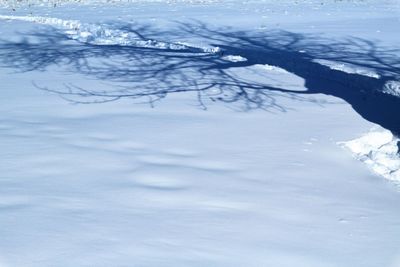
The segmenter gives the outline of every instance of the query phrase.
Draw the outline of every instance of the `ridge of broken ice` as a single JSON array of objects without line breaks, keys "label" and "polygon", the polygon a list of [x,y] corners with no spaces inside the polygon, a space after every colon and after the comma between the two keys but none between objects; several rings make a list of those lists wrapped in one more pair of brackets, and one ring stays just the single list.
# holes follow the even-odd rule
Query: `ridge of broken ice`
[{"label": "ridge of broken ice", "polygon": [[200,53],[206,53],[211,54],[220,52],[220,47],[203,47],[187,44],[179,43],[173,43],[149,39],[144,39],[134,33],[116,29],[108,28],[106,25],[82,23],[78,20],[65,20],[57,18],[36,16],[14,16],[0,15],[0,19],[7,20],[12,20],[23,21],[47,25],[51,26],[64,31],[67,36],[72,39],[84,43],[96,45],[113,45],[130,46],[146,48],[168,49],[173,50],[194,50]]},{"label": "ridge of broken ice", "polygon": [[400,81],[388,81],[383,88],[382,91],[384,93],[399,97],[400,97]]},{"label": "ridge of broken ice", "polygon": [[372,171],[390,180],[400,183],[400,160],[399,145],[400,139],[392,134],[390,131],[379,127],[373,129],[368,133],[359,138],[345,142],[340,142],[340,144],[348,149],[354,154],[355,158],[363,162],[369,166]]},{"label": "ridge of broken ice", "polygon": [[[313,62],[326,66],[333,70],[336,70],[351,74],[356,74],[373,78],[379,79],[382,77],[378,73],[373,70],[369,68],[357,66],[353,64],[340,62],[336,61],[321,59],[314,59]],[[400,97],[400,81],[391,80],[387,82],[382,89],[382,92],[388,94],[398,97]]]},{"label": "ridge of broken ice", "polygon": [[336,70],[351,74],[356,74],[360,75],[374,78],[379,79],[380,75],[374,71],[368,68],[357,66],[353,64],[323,59],[314,59],[313,62],[326,66],[333,70]]}]

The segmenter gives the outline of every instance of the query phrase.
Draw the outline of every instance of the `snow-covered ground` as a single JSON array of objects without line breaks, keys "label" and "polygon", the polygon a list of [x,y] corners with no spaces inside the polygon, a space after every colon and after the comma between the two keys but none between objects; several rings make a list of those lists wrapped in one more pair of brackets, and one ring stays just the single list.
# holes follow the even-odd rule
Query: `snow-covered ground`
[{"label": "snow-covered ground", "polygon": [[25,2],[3,4],[0,10],[0,208],[0,266],[186,266],[373,267],[400,267],[400,246],[399,139],[394,135],[399,128],[399,49],[400,5],[398,1],[221,1],[85,1],[74,3],[53,2],[28,6]]}]

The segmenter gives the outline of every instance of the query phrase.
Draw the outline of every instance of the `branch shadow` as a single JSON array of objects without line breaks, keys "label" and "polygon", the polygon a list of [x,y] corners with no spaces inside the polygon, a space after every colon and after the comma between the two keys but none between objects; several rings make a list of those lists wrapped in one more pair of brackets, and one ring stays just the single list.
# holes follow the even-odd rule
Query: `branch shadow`
[{"label": "branch shadow", "polygon": [[[147,36],[156,36],[160,38],[193,36],[207,40],[213,47],[220,47],[219,51],[209,52],[201,48],[188,45],[166,46],[160,47],[156,45],[143,46],[111,44],[101,45],[90,42],[76,42],[64,33],[54,29],[36,32],[17,42],[0,40],[0,62],[1,66],[24,72],[31,71],[43,71],[52,66],[67,66],[71,72],[75,72],[106,81],[118,83],[113,90],[102,91],[91,88],[83,88],[75,84],[64,84],[60,90],[37,85],[40,89],[55,93],[69,101],[76,103],[100,103],[118,100],[124,98],[139,99],[152,104],[174,93],[191,92],[195,94],[201,107],[206,108],[209,100],[240,106],[244,110],[259,109],[284,111],[288,109],[277,101],[278,97],[287,97],[305,101],[315,101],[310,95],[321,94],[335,96],[350,104],[355,111],[366,120],[380,125],[399,137],[400,133],[400,97],[390,93],[389,87],[400,78],[400,50],[380,46],[377,42],[351,37],[339,41],[316,36],[283,31],[245,32],[229,28],[215,29],[199,22],[192,23],[177,23],[177,28],[170,32],[160,32],[150,27],[125,24],[111,25],[117,30],[136,35],[138,39],[148,43]],[[232,73],[233,69],[253,67],[257,65],[269,65],[281,68],[304,79],[306,91],[294,90],[240,77]],[[375,71],[376,75],[367,75],[361,73],[345,71],[325,64],[321,64],[321,60],[354,66]],[[239,55],[246,60],[238,61],[225,60],[228,55]]]}]

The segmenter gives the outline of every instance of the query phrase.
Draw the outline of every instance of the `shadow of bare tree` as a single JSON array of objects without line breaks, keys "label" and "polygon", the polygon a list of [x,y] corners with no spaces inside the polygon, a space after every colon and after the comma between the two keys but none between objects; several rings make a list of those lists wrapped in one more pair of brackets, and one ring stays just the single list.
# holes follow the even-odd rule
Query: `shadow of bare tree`
[{"label": "shadow of bare tree", "polygon": [[[78,103],[97,103],[113,101],[123,98],[141,99],[153,103],[173,93],[186,92],[195,92],[201,107],[206,107],[205,99],[240,105],[245,110],[260,108],[267,109],[287,110],[275,100],[278,95],[311,102],[310,94],[322,94],[335,96],[349,103],[357,113],[367,120],[378,124],[400,136],[400,97],[388,93],[384,89],[389,83],[400,79],[400,65],[399,50],[382,47],[378,44],[364,39],[352,38],[337,41],[311,35],[300,34],[284,31],[248,32],[229,29],[213,29],[199,22],[194,22],[189,24],[178,24],[177,28],[169,33],[159,32],[147,26],[125,25],[112,25],[120,30],[135,34],[140,40],[146,40],[146,35],[162,37],[167,35],[182,36],[193,36],[207,40],[210,44],[221,48],[220,52],[208,52],[203,49],[190,46],[184,46],[177,49],[169,47],[122,45],[100,45],[89,42],[84,43],[71,40],[69,36],[57,30],[32,33],[35,41],[30,41],[28,37],[22,41],[12,42],[4,40],[0,42],[0,61],[3,67],[11,67],[21,71],[45,70],[52,65],[68,66],[71,71],[99,79],[118,83],[114,90],[102,91],[91,88],[83,88],[76,84],[66,84],[60,89],[37,86],[41,89],[56,93],[68,100]],[[246,79],[232,73],[232,69],[251,67],[259,64],[276,66],[304,79],[307,90],[302,91],[268,85],[264,82]],[[346,72],[321,64],[316,60],[329,60],[374,70],[376,77]],[[227,55],[239,55],[247,60],[233,61],[225,60]]]}]

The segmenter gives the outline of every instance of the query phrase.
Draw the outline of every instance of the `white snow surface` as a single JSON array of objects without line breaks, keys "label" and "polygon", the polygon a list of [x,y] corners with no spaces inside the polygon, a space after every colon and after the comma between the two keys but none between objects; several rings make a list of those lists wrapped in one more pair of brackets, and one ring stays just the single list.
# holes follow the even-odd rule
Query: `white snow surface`
[{"label": "white snow surface", "polygon": [[400,139],[394,136],[390,131],[383,129],[374,129],[361,137],[354,140],[342,143],[346,147],[352,151],[357,159],[365,163],[376,173],[390,180],[400,183],[400,156],[399,145]]},{"label": "white snow surface", "polygon": [[[335,40],[345,41],[349,36],[378,40],[388,46],[399,43],[399,5],[397,1],[271,1],[203,1],[136,1],[122,4],[104,1],[83,1],[86,5],[68,4],[55,8],[45,5],[41,7],[0,8],[0,211],[0,266],[62,267],[66,266],[171,267],[261,267],[400,267],[400,193],[397,185],[382,178],[398,181],[397,139],[387,131],[364,119],[344,100],[325,94],[303,94],[309,85],[304,78],[273,64],[265,64],[260,55],[235,43],[234,60],[220,60],[218,39],[224,41],[232,37],[226,35],[232,27],[240,33],[236,40],[245,39],[255,31],[263,33],[265,29],[319,36],[322,32]],[[166,63],[166,83],[191,86],[220,80],[196,65],[210,67],[221,66],[211,74],[225,72],[234,81],[255,85],[255,89],[236,92],[234,87],[212,88],[206,96],[190,90],[179,90],[152,104],[146,97],[138,99],[124,98],[101,104],[79,104],[65,101],[65,95],[54,93],[70,84],[98,92],[114,92],[129,85],[139,66]],[[107,22],[116,22],[150,25],[158,31],[143,38]],[[251,102],[264,99],[275,108],[243,110],[236,99],[244,96]],[[139,47],[151,48],[155,53],[124,58],[113,45],[125,46],[124,51]],[[101,71],[111,69],[106,75],[95,76],[90,68],[77,69],[67,63],[79,63],[80,55],[87,55],[88,66]],[[175,60],[158,60],[157,55],[167,49],[167,56],[186,60],[180,72],[173,74]],[[134,89],[149,88],[148,80],[160,73],[141,73]],[[372,127],[376,130],[345,144],[356,156],[356,160],[336,143],[366,134]],[[4,56],[9,50],[22,48],[31,49],[32,54],[13,54],[14,62]],[[41,39],[54,31],[66,34],[68,40],[58,40],[52,35],[41,45]],[[260,96],[256,88],[289,89],[291,94],[272,90]],[[172,27],[185,28],[189,24],[190,32],[168,32]],[[387,93],[397,94],[397,84],[389,82]],[[371,74],[357,69],[350,70],[361,75]],[[202,24],[204,29],[220,29],[202,34]],[[159,88],[162,79],[151,86]],[[188,48],[196,53],[181,53]],[[54,91],[39,90],[38,85]],[[304,51],[300,44],[294,51]],[[359,159],[371,167],[372,173]]]}]

